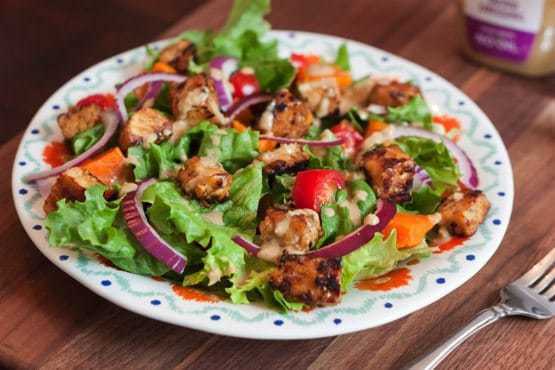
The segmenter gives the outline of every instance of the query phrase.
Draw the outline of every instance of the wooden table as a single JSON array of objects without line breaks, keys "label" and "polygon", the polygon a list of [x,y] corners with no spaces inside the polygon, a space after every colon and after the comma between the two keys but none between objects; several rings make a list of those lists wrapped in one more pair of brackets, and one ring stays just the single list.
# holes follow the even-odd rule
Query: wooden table
[{"label": "wooden table", "polygon": [[[412,60],[447,78],[477,102],[496,125],[509,149],[515,175],[516,195],[513,218],[504,242],[490,262],[470,281],[440,301],[403,319],[378,328],[340,337],[301,341],[256,341],[215,336],[157,322],[126,311],[98,297],[60,271],[42,256],[27,237],[19,223],[12,205],[9,172],[20,136],[15,137],[0,147],[0,162],[3,175],[0,180],[0,197],[3,208],[0,226],[0,367],[91,368],[307,368],[399,368],[454,331],[481,309],[495,302],[498,290],[525,271],[555,245],[555,167],[555,84],[547,79],[531,80],[499,73],[465,61],[459,56],[454,32],[456,9],[453,3],[441,0],[317,1],[279,0],[270,18],[275,28],[298,29],[334,34],[365,42]],[[507,319],[484,331],[465,344],[440,366],[444,369],[463,368],[470,369],[513,368],[548,369],[555,365],[555,321],[539,322],[523,319]],[[213,27],[222,24],[228,7],[228,1],[206,1],[164,34],[173,35],[188,27]]]}]

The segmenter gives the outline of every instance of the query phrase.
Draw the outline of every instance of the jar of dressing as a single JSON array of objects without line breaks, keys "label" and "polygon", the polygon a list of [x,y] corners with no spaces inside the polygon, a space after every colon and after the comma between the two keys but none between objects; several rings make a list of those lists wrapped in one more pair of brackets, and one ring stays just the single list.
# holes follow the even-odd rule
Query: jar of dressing
[{"label": "jar of dressing", "polygon": [[530,76],[542,76],[555,73],[555,0],[459,0],[463,45],[464,52],[471,58],[488,65],[508,71]]}]

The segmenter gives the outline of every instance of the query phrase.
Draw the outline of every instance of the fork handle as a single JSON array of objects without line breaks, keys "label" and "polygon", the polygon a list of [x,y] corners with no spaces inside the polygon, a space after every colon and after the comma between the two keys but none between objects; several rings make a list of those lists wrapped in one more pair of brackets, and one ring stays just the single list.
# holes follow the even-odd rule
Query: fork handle
[{"label": "fork handle", "polygon": [[483,328],[508,315],[509,315],[509,308],[502,304],[499,304],[482,311],[468,324],[435,348],[434,350],[416,360],[410,365],[405,368],[408,370],[429,370],[433,369],[457,347],[468,338]]}]

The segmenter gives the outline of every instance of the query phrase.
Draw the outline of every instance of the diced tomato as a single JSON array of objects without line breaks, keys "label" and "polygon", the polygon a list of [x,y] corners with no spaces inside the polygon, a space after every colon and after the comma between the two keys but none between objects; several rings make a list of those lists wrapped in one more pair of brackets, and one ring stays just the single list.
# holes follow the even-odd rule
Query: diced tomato
[{"label": "diced tomato", "polygon": [[333,198],[336,191],[345,186],[345,179],[342,173],[336,170],[322,169],[315,169],[298,172],[295,183],[293,187],[292,194],[296,208],[308,208],[319,212],[322,205],[330,202]]},{"label": "diced tomato", "polygon": [[290,58],[292,63],[296,68],[301,69],[305,68],[312,64],[318,63],[320,62],[320,58],[318,55],[293,53]]},{"label": "diced tomato", "polygon": [[461,126],[459,120],[455,117],[447,115],[434,115],[433,118],[433,122],[436,123],[441,124],[444,128],[446,133],[454,129],[456,129],[460,130]]},{"label": "diced tomato", "polygon": [[84,163],[79,166],[86,170],[94,176],[104,184],[109,185],[119,181],[125,181],[129,171],[129,166],[124,156],[119,147],[114,147],[84,162]]},{"label": "diced tomato", "polygon": [[342,122],[332,127],[331,130],[337,138],[341,138],[343,141],[342,147],[343,146],[347,155],[350,156],[358,150],[360,145],[364,139],[362,135],[350,124],[343,120]]},{"label": "diced tomato", "polygon": [[258,81],[255,75],[251,73],[247,73],[240,71],[231,74],[230,81],[234,88],[234,96],[236,99],[240,99],[244,97],[260,91],[260,86]]},{"label": "diced tomato", "polygon": [[110,108],[115,109],[116,103],[115,97],[111,94],[95,94],[86,97],[78,101],[76,105],[80,108],[91,105],[96,105],[104,109]]}]

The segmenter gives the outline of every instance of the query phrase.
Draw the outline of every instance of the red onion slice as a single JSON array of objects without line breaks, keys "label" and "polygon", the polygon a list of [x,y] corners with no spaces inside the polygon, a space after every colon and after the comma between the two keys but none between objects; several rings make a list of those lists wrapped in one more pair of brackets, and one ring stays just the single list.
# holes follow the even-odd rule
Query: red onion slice
[{"label": "red onion slice", "polygon": [[442,142],[454,157],[459,167],[461,174],[461,180],[465,186],[471,189],[475,189],[478,187],[479,183],[477,171],[467,154],[456,144],[445,136],[426,130],[414,127],[401,126],[399,127],[395,127],[392,134],[392,138],[395,139],[400,137],[411,136],[420,137]]},{"label": "red onion slice", "polygon": [[219,56],[212,59],[209,63],[210,75],[214,82],[219,104],[222,111],[226,111],[233,105],[233,99],[231,91],[230,91],[228,79],[232,72],[238,68],[238,62],[235,58],[223,56]]},{"label": "red onion slice", "polygon": [[325,147],[341,145],[343,143],[343,139],[339,138],[332,140],[316,140],[298,139],[282,137],[278,137],[269,135],[260,135],[260,139],[275,141],[277,142],[291,144],[293,143],[317,147]]},{"label": "red onion slice", "polygon": [[[307,252],[305,255],[314,257],[333,258],[344,256],[358,249],[370,241],[376,233],[382,231],[396,214],[396,209],[395,204],[380,198],[375,215],[379,221],[374,225],[365,224],[354,231],[348,234],[341,239],[319,249]],[[256,256],[261,248],[257,245],[247,240],[239,235],[235,235],[232,240],[252,255]]]},{"label": "red onion slice", "polygon": [[432,181],[428,174],[424,169],[417,165],[416,165],[413,185],[413,189],[418,189],[425,186],[429,186],[432,182]]},{"label": "red onion slice", "polygon": [[271,101],[274,97],[272,95],[265,93],[254,93],[237,102],[230,107],[226,112],[229,119],[231,121],[240,113],[247,108],[254,105],[262,103]]},{"label": "red onion slice", "polygon": [[186,77],[181,75],[169,73],[145,73],[133,77],[124,82],[122,85],[117,88],[116,99],[118,109],[123,122],[127,121],[128,115],[125,105],[124,100],[126,96],[137,88],[147,83],[162,82],[173,82],[180,83],[186,80]]},{"label": "red onion slice", "polygon": [[73,167],[77,166],[102,150],[116,132],[119,122],[119,118],[116,112],[109,110],[102,112],[102,120],[105,127],[103,136],[90,148],[82,154],[59,166],[51,169],[39,172],[25,175],[22,179],[23,182],[30,183],[57,175]]},{"label": "red onion slice", "polygon": [[127,225],[131,232],[147,252],[174,271],[180,274],[183,273],[187,263],[186,257],[176,250],[160,237],[157,232],[149,223],[143,208],[142,197],[145,190],[156,182],[155,178],[140,183],[137,190],[129,193],[124,197],[122,204],[123,215]]},{"label": "red onion slice", "polygon": [[154,81],[156,82],[149,83],[148,86],[147,90],[135,109],[136,110],[141,108],[147,101],[156,99],[156,98],[159,94],[161,90],[163,85],[163,81]]}]

